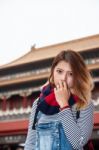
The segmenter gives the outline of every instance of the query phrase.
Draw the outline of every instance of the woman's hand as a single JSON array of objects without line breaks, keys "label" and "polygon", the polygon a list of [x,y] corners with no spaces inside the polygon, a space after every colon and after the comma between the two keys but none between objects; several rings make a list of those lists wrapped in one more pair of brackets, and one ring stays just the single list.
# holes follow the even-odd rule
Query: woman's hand
[{"label": "woman's hand", "polygon": [[54,91],[56,99],[56,100],[60,106],[60,108],[65,107],[63,106],[68,106],[68,101],[70,96],[70,92],[69,89],[68,89],[65,81],[59,81],[59,82],[56,87],[55,89],[54,87]]}]

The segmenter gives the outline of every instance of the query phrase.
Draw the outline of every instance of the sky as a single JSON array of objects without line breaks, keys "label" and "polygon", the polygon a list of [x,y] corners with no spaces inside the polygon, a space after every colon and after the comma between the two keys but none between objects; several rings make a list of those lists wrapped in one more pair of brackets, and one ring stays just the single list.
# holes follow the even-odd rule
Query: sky
[{"label": "sky", "polygon": [[64,42],[92,35],[99,34],[99,0],[0,0],[0,66],[1,66],[10,62],[20,57],[29,52],[32,46],[35,45],[36,48],[50,45]]}]

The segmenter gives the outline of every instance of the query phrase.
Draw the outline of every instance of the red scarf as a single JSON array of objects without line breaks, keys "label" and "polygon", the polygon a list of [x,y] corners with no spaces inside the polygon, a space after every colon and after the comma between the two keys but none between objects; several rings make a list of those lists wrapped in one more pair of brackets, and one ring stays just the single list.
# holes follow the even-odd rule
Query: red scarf
[{"label": "red scarf", "polygon": [[[35,124],[37,120],[35,119],[37,119],[37,115],[40,110],[43,114],[49,115],[53,115],[59,112],[60,111],[60,107],[56,100],[53,87],[49,84],[43,88],[40,95],[38,102],[36,111],[34,119],[33,128],[34,130],[35,128]],[[68,102],[69,102],[69,106],[71,107],[73,105],[78,101],[78,97],[72,94],[71,95]]]}]

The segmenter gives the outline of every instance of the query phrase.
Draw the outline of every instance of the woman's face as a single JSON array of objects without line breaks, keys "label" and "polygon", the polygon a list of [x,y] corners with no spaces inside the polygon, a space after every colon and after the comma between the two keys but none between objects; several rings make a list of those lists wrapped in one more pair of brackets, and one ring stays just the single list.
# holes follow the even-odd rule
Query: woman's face
[{"label": "woman's face", "polygon": [[55,86],[57,85],[59,81],[65,81],[66,85],[67,85],[67,88],[72,89],[73,87],[73,75],[71,67],[69,63],[64,61],[60,61],[56,66],[54,69],[53,73],[53,77]]}]

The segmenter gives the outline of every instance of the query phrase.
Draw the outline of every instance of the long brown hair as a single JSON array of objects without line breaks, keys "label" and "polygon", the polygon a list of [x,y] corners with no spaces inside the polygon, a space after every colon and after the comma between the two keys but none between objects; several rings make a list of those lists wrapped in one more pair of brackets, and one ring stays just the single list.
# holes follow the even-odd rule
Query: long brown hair
[{"label": "long brown hair", "polygon": [[64,51],[61,51],[55,58],[52,64],[51,71],[49,78],[49,82],[52,84],[53,84],[53,75],[54,69],[59,62],[61,61],[65,61],[69,63],[71,67],[73,73],[74,83],[74,88],[75,96],[76,94],[79,98],[79,101],[77,105],[78,108],[82,108],[88,104],[90,102],[91,98],[91,90],[92,90],[94,86],[92,78],[90,73],[85,63],[83,58],[82,57],[79,53],[74,51],[75,50],[68,50]]}]

